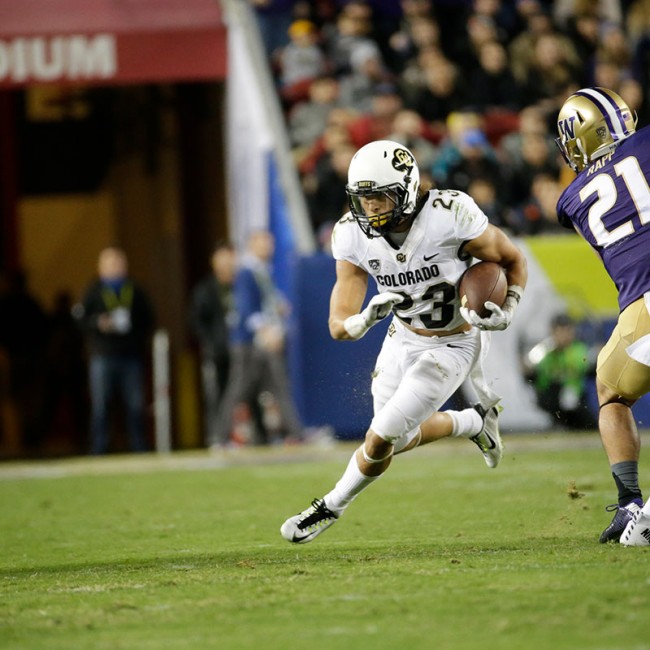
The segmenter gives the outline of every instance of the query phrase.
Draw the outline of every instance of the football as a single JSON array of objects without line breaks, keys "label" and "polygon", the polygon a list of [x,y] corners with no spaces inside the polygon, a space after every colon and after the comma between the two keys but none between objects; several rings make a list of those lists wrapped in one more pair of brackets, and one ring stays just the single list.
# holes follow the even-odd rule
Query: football
[{"label": "football", "polygon": [[479,262],[466,270],[460,279],[458,288],[461,305],[475,311],[482,319],[491,315],[491,311],[484,306],[485,302],[490,301],[500,306],[504,303],[507,292],[507,280],[503,268],[498,264],[491,262]]}]

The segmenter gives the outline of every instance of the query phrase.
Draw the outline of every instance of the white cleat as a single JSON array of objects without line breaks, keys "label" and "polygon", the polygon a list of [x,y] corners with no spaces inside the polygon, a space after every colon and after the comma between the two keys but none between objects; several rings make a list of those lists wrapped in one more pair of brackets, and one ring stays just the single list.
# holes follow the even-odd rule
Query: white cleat
[{"label": "white cleat", "polygon": [[626,546],[650,546],[650,500],[644,507],[636,512],[625,528],[621,536],[620,543]]},{"label": "white cleat", "polygon": [[298,514],[286,520],[281,528],[281,534],[287,541],[300,544],[309,542],[319,535],[336,522],[339,516],[327,508],[323,499],[314,499],[310,507]]},{"label": "white cleat", "polygon": [[503,455],[503,443],[499,431],[498,422],[499,408],[494,406],[486,410],[479,404],[472,406],[479,414],[483,420],[483,427],[479,433],[469,438],[473,442],[478,446],[484,457],[486,463],[489,468],[495,468],[499,463]]}]

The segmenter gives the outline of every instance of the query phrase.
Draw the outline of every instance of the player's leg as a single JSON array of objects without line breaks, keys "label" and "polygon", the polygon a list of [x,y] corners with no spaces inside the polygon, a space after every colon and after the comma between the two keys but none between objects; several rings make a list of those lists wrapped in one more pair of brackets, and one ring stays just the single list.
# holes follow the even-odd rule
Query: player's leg
[{"label": "player's leg", "polygon": [[[599,354],[597,368],[597,388],[600,407],[598,424],[601,437],[618,493],[618,503],[611,507],[615,512],[612,522],[602,533],[600,539],[601,543],[618,540],[629,522],[642,505],[642,494],[638,480],[638,465],[640,450],[640,440],[631,407],[639,397],[650,391],[650,366],[636,359],[647,360],[650,356],[650,349],[644,349],[643,339],[650,331],[650,316],[642,299],[632,304],[620,315],[618,323],[607,343]],[[629,354],[636,346],[636,350],[633,357]]]},{"label": "player's leg", "polygon": [[495,468],[501,460],[503,453],[503,447],[498,426],[499,407],[494,406],[486,410],[479,403],[473,407],[459,411],[446,411],[436,412],[420,426],[419,436],[406,447],[395,451],[396,454],[439,440],[445,437],[464,437],[475,443],[481,452],[488,467]]},{"label": "player's leg", "polygon": [[[390,464],[395,446],[400,449],[404,447],[404,440],[416,436],[421,423],[428,419],[453,393],[467,376],[478,353],[478,336],[468,335],[459,339],[458,345],[451,348],[431,342],[427,348],[421,344],[409,347],[408,340],[402,342],[402,361],[407,358],[411,363],[394,393],[374,417],[361,447],[353,454],[343,475],[331,491],[321,499],[315,499],[309,508],[286,521],[280,530],[284,538],[292,542],[303,543],[310,541],[332,525],[340,517],[355,498],[385,472]],[[382,393],[384,386],[382,375],[387,377],[387,384],[394,383],[390,373],[381,373],[382,364],[378,364],[373,383],[373,395]],[[387,347],[389,352],[394,347],[392,343],[382,349],[381,360]]]},{"label": "player's leg", "polygon": [[476,357],[468,378],[466,385],[475,395],[477,403],[473,407],[459,411],[449,410],[435,413],[422,424],[417,437],[413,437],[402,449],[396,448],[395,453],[401,453],[421,445],[430,443],[445,437],[465,437],[475,443],[481,452],[488,467],[495,468],[499,463],[503,454],[503,446],[498,425],[499,406],[500,397],[491,388],[485,378],[483,366],[490,344],[490,332],[479,332],[480,350]]}]

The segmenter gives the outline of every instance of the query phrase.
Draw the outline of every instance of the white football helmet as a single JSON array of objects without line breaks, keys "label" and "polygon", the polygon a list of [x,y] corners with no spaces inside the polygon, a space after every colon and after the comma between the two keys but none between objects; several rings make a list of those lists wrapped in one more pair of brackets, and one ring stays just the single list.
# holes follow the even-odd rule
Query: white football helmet
[{"label": "white football helmet", "polygon": [[605,88],[594,87],[579,90],[566,100],[559,113],[557,123],[559,136],[556,142],[568,165],[576,172],[580,172],[594,161],[614,149],[618,143],[636,131],[636,117],[625,102],[617,93]]},{"label": "white football helmet", "polygon": [[393,230],[410,217],[415,209],[420,181],[419,169],[412,153],[404,146],[394,141],[380,140],[369,143],[358,150],[352,159],[348,172],[348,183],[346,187],[351,213],[366,236],[370,238],[384,235]]}]

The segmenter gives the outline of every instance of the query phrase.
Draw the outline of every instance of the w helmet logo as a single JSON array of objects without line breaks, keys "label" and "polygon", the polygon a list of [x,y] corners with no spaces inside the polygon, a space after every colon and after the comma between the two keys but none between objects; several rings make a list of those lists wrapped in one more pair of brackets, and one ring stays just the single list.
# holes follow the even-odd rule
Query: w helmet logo
[{"label": "w helmet logo", "polygon": [[413,157],[407,150],[403,149],[395,149],[392,162],[392,165],[397,171],[409,173],[414,166],[415,162]]},{"label": "w helmet logo", "polygon": [[560,133],[563,139],[575,139],[575,132],[574,123],[576,116],[574,115],[569,118],[564,119],[559,121],[558,125]]}]

